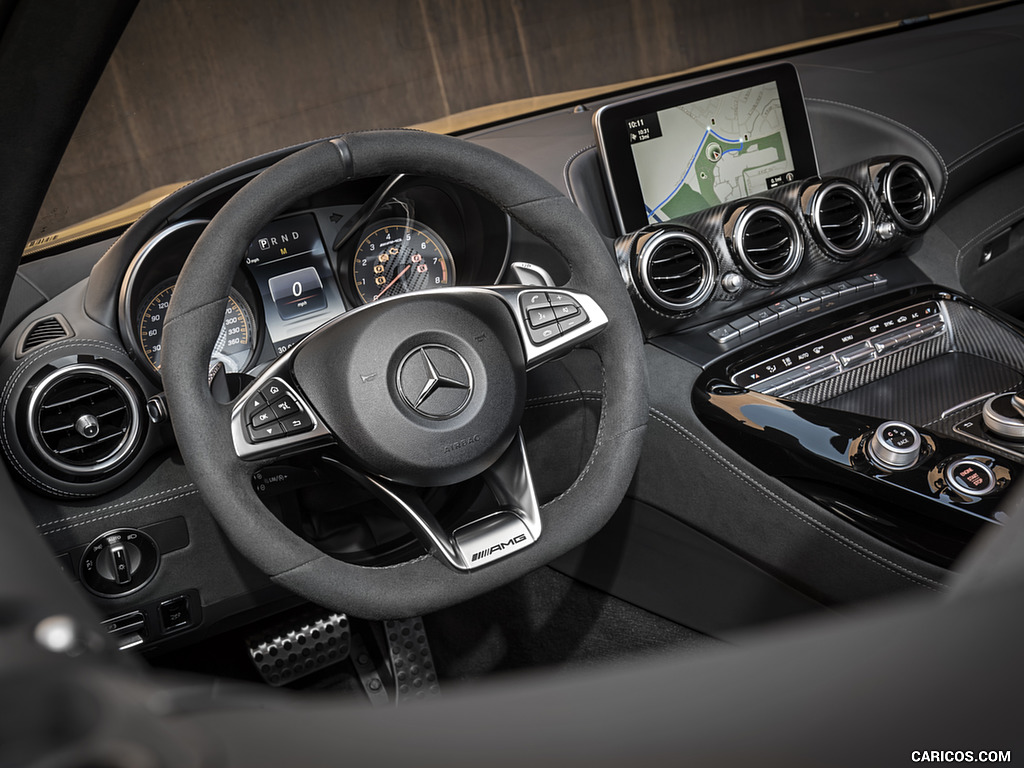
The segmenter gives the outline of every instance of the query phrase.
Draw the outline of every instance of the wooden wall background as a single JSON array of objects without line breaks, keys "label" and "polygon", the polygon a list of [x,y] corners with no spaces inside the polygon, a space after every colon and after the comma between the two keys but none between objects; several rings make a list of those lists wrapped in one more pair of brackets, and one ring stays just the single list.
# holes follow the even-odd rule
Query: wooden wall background
[{"label": "wooden wall background", "polygon": [[273,148],[353,129],[410,125],[492,103],[658,75],[752,51],[969,4],[968,0],[430,0],[142,0],[75,133],[31,236],[36,238],[118,205],[150,188],[191,178]]}]

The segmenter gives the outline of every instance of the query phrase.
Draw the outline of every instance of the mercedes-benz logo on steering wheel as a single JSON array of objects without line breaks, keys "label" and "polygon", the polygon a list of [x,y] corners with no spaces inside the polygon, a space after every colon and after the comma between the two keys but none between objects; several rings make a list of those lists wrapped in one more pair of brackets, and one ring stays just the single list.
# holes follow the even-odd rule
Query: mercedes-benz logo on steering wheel
[{"label": "mercedes-benz logo on steering wheel", "polygon": [[406,404],[418,413],[432,419],[445,419],[456,415],[466,407],[472,395],[473,381],[471,370],[463,357],[449,347],[437,343],[418,347],[406,355],[399,366],[397,380],[398,390]]}]

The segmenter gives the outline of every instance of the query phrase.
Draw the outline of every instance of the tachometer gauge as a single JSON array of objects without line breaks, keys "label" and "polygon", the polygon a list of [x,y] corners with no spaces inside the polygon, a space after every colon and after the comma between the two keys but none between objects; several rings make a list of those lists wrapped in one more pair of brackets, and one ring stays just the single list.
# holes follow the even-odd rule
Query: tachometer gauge
[{"label": "tachometer gauge", "polygon": [[399,294],[455,284],[454,263],[448,247],[440,237],[428,227],[409,219],[395,218],[378,221],[372,225],[357,247],[352,267],[352,276],[356,292],[364,304]]},{"label": "tachometer gauge", "polygon": [[[211,372],[218,363],[223,363],[226,372],[242,372],[249,362],[254,350],[255,338],[252,314],[245,300],[233,289],[229,295],[223,324],[214,348],[210,363]],[[161,368],[162,335],[167,311],[174,288],[174,281],[163,284],[146,300],[137,324],[137,330],[142,351],[153,368],[159,372]]]}]

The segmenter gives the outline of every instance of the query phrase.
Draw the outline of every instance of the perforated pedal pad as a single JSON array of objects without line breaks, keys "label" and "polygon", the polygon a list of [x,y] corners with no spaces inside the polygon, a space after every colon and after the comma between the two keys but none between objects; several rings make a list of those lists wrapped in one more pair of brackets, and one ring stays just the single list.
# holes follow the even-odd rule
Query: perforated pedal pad
[{"label": "perforated pedal pad", "polygon": [[246,642],[252,660],[263,680],[274,687],[287,684],[348,658],[351,645],[349,621],[345,615],[320,611],[307,611],[292,616],[263,632],[249,636]]},{"label": "perforated pedal pad", "polygon": [[384,621],[385,637],[390,655],[390,662],[395,674],[396,705],[424,699],[439,695],[440,691],[436,670],[421,617],[415,617],[407,619]]}]

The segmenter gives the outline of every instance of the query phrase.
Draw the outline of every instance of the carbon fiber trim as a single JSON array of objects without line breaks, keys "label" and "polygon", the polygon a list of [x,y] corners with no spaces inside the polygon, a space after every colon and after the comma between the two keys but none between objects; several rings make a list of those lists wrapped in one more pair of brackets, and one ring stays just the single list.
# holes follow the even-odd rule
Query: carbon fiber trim
[{"label": "carbon fiber trim", "polygon": [[902,420],[963,441],[1005,458],[1018,459],[995,445],[955,431],[953,426],[969,418],[981,418],[981,397],[989,393],[998,393],[1018,388],[1024,379],[1024,336],[964,302],[949,301],[941,303],[948,319],[948,333],[789,395],[788,399],[888,419]]},{"label": "carbon fiber trim", "polygon": [[1021,379],[1019,373],[1001,364],[974,355],[952,352],[913,365],[875,382],[823,403],[830,407],[881,418],[898,420],[921,426],[932,423],[949,409],[989,392],[1000,392],[1011,387]]},{"label": "carbon fiber trim", "polygon": [[[847,372],[841,373],[829,379],[788,396],[789,399],[810,404],[822,404],[845,410],[856,410],[855,408],[834,404],[833,399],[852,391],[861,388],[925,361],[952,351],[948,336],[944,334],[904,350],[893,353],[881,359]],[[897,418],[892,415],[884,418]]]},{"label": "carbon fiber trim", "polygon": [[956,350],[979,356],[1002,364],[1020,371],[1024,371],[1024,338],[1017,332],[993,320],[983,313],[975,310],[960,302],[945,302],[952,327],[954,346]]}]

